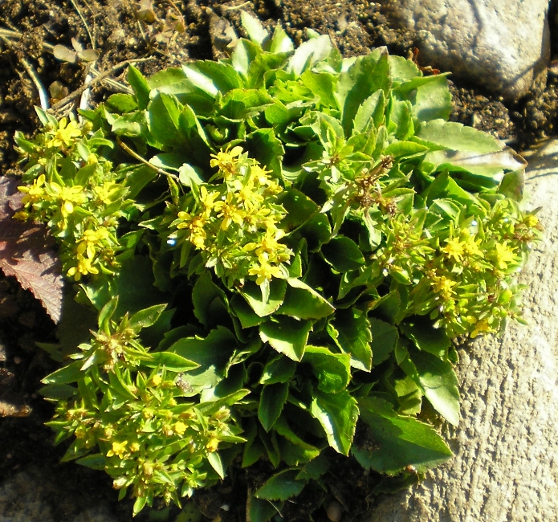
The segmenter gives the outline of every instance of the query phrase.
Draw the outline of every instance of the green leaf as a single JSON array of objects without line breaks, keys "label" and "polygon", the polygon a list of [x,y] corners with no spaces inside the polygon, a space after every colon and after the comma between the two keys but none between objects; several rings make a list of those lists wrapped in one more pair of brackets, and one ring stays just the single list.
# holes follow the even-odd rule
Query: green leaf
[{"label": "green leaf", "polygon": [[354,117],[353,134],[354,135],[361,132],[366,132],[372,128],[377,128],[384,122],[385,116],[385,106],[386,100],[383,90],[377,90],[362,102],[358,108]]},{"label": "green leaf", "polygon": [[250,495],[247,504],[247,522],[267,522],[275,515],[280,511],[269,501],[257,498],[253,495]]},{"label": "green leaf", "polygon": [[277,351],[285,355],[295,361],[300,361],[303,357],[305,348],[312,325],[311,321],[301,321],[285,316],[279,316],[264,323],[259,326],[260,337],[263,342],[267,342]]},{"label": "green leaf", "polygon": [[75,382],[83,376],[83,372],[81,372],[82,361],[76,361],[52,373],[46,377],[41,380],[42,383],[48,385],[53,384],[60,385]]},{"label": "green leaf", "polygon": [[281,24],[276,24],[273,35],[271,41],[267,50],[271,53],[289,53],[294,50],[294,46],[292,41],[282,27]]},{"label": "green leaf", "polygon": [[207,455],[207,459],[211,466],[217,473],[221,479],[225,479],[225,472],[224,467],[218,452],[208,452]]},{"label": "green leaf", "polygon": [[150,89],[146,79],[144,77],[132,64],[128,67],[127,79],[131,86],[133,90],[138,102],[138,106],[140,110],[146,109],[149,103],[149,99]]},{"label": "green leaf", "polygon": [[269,432],[281,414],[288,397],[289,391],[289,383],[276,383],[272,384],[264,385],[260,396],[260,400],[258,410],[258,418],[264,429]]},{"label": "green leaf", "polygon": [[200,365],[197,369],[189,371],[184,375],[183,379],[188,382],[190,391],[187,396],[195,396],[207,388],[215,388],[223,378],[227,363],[237,347],[237,340],[233,333],[226,328],[220,326],[210,332],[206,338],[197,337],[190,337],[182,338],[175,342],[166,352],[176,353],[188,361],[192,361]]},{"label": "green leaf", "polygon": [[402,141],[398,140],[393,142],[384,150],[384,154],[391,156],[395,159],[405,159],[419,156],[425,154],[429,150],[427,146],[415,142],[409,141]]},{"label": "green leaf", "polygon": [[282,355],[278,355],[266,363],[259,382],[261,384],[268,385],[276,383],[285,383],[290,381],[294,375],[297,367],[296,362]]},{"label": "green leaf", "polygon": [[[396,84],[410,81],[416,77],[420,77],[421,73],[417,65],[413,61],[400,56],[390,55],[388,58],[390,69],[390,75]],[[398,87],[394,86],[394,90]]]},{"label": "green leaf", "polygon": [[427,77],[431,80],[416,88],[415,101],[413,105],[413,114],[419,121],[423,122],[436,119],[441,119],[445,120],[449,119],[453,107],[447,79],[443,74]]},{"label": "green leaf", "polygon": [[451,341],[446,332],[442,329],[433,327],[432,322],[423,317],[412,317],[399,325],[400,331],[407,337],[413,341],[420,350],[430,353],[443,360],[447,359],[448,350],[452,345]]},{"label": "green leaf", "polygon": [[194,307],[194,314],[201,324],[211,327],[217,325],[217,319],[214,315],[213,310],[214,303],[218,301],[220,306],[218,307],[220,311],[224,305],[225,309],[228,305],[227,300],[226,293],[213,282],[211,272],[206,271],[198,278],[192,291],[192,300]]},{"label": "green leaf", "polygon": [[268,32],[263,26],[259,20],[245,11],[243,10],[241,13],[241,20],[243,28],[245,29],[250,39],[251,40],[256,43],[262,45],[269,36]]},{"label": "green leaf", "polygon": [[287,72],[292,72],[298,78],[304,71],[312,69],[315,64],[325,59],[330,53],[332,49],[332,44],[328,35],[322,35],[302,43],[295,51],[289,60],[287,68]]},{"label": "green leaf", "polygon": [[[373,356],[373,351],[370,344],[373,338],[371,330],[371,325],[365,313],[354,307],[351,309],[338,311],[332,324],[335,330],[336,336],[333,337],[336,343],[343,352],[350,355],[350,364],[355,368],[366,371],[371,371]],[[374,353],[374,360],[376,356]]]},{"label": "green leaf", "polygon": [[191,165],[187,163],[185,163],[180,166],[179,171],[179,180],[184,186],[189,187],[198,186],[204,182],[203,176],[203,172],[198,168]]},{"label": "green leaf", "polygon": [[294,469],[293,470],[287,469],[276,474],[266,481],[263,486],[256,491],[255,496],[260,499],[271,500],[286,500],[300,494],[306,484],[304,481],[297,480],[298,470]]},{"label": "green leaf", "polygon": [[152,368],[163,368],[175,372],[185,372],[200,368],[200,364],[175,353],[169,352],[154,352],[150,354],[150,359],[143,362],[143,365]]},{"label": "green leaf", "polygon": [[352,239],[340,235],[333,238],[327,243],[322,246],[321,250],[325,259],[333,268],[339,272],[346,272],[357,269],[365,263],[364,256],[356,243]]},{"label": "green leaf", "polygon": [[281,229],[289,232],[303,225],[312,216],[319,212],[319,207],[314,201],[298,190],[291,188],[283,192],[277,202],[285,208],[286,215],[281,222]]},{"label": "green leaf", "polygon": [[360,464],[367,469],[373,469],[381,473],[394,474],[401,472],[408,465],[413,465],[420,474],[450,459],[453,454],[442,439],[432,427],[413,418],[396,414],[389,403],[381,398],[370,396],[359,401],[360,417],[366,424],[368,429],[368,439],[364,443],[353,445],[352,453]]},{"label": "green leaf", "polygon": [[130,317],[129,321],[130,327],[137,331],[146,328],[153,326],[161,316],[161,315],[167,306],[167,304],[160,304],[139,311],[135,313]]},{"label": "green leaf", "polygon": [[334,93],[337,80],[336,76],[327,72],[319,72],[307,70],[301,75],[301,79],[304,85],[318,98],[321,105],[328,107],[337,108],[337,102]]},{"label": "green leaf", "polygon": [[110,95],[106,102],[107,106],[112,110],[114,110],[120,113],[132,112],[138,108],[138,105],[135,98],[132,95],[120,93]]},{"label": "green leaf", "polygon": [[370,320],[370,325],[372,333],[372,342],[371,347],[373,355],[373,362],[375,366],[383,362],[389,358],[390,354],[394,351],[398,338],[398,329],[394,326],[382,320],[372,317]]},{"label": "green leaf", "polygon": [[328,348],[315,346],[307,346],[302,361],[310,364],[313,373],[318,380],[318,389],[325,393],[330,393],[334,394],[342,391],[347,387],[351,379],[350,362],[350,356],[347,354],[338,354],[331,352]]},{"label": "green leaf", "polygon": [[264,300],[259,286],[252,282],[247,281],[240,292],[255,313],[260,317],[265,317],[275,312],[281,305],[285,296],[287,285],[286,281],[282,279],[272,279],[270,283],[270,293],[268,299]]},{"label": "green leaf", "polygon": [[226,118],[232,120],[242,120],[256,116],[266,108],[274,103],[273,99],[266,91],[259,89],[239,89],[232,89],[223,96],[219,103],[219,113]]},{"label": "green leaf", "polygon": [[356,399],[351,396],[349,392],[345,390],[336,394],[326,394],[314,388],[312,401],[310,407],[310,412],[320,423],[325,432],[329,445],[338,452],[344,455],[348,455],[354,435],[359,414],[359,410]]},{"label": "green leaf", "polygon": [[222,95],[233,89],[242,87],[243,83],[241,78],[235,69],[227,63],[210,60],[199,60],[192,63],[183,65],[183,70],[187,78],[197,87],[211,96],[215,98],[218,94]]},{"label": "green leaf", "polygon": [[459,423],[459,393],[457,379],[451,363],[441,360],[431,353],[410,349],[408,357],[400,361],[399,365],[408,376],[414,379],[417,384],[421,387],[425,396],[435,409],[439,413],[450,423],[456,427]]},{"label": "green leaf", "polygon": [[182,108],[175,96],[163,93],[157,93],[149,105],[147,113],[147,120],[151,134],[160,143],[166,146],[172,146],[179,145],[184,141],[179,130],[179,121],[180,113]]},{"label": "green leaf", "polygon": [[388,55],[386,49],[377,49],[363,57],[358,57],[352,66],[346,71],[341,73],[338,78],[336,97],[342,112],[342,125],[346,136],[351,136],[355,119],[360,107],[368,98],[378,90],[382,90],[387,99],[390,86]]},{"label": "green leaf", "polygon": [[503,147],[498,140],[487,133],[468,127],[456,122],[447,122],[441,119],[421,123],[415,136],[428,146],[434,146],[440,148],[464,152],[474,152],[481,154],[500,151]]},{"label": "green leaf", "polygon": [[312,318],[316,319],[326,317],[333,313],[335,309],[324,297],[300,280],[294,278],[287,279],[288,284],[283,303],[276,311],[277,314],[287,315],[299,319],[308,319]]}]

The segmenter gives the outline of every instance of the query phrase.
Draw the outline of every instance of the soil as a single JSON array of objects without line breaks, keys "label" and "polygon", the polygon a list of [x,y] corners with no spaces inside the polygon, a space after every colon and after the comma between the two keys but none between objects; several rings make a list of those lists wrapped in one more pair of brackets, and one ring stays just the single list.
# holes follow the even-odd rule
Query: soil
[{"label": "soil", "polygon": [[[297,44],[303,41],[306,27],[329,35],[345,56],[362,55],[374,47],[385,45],[391,53],[408,56],[415,44],[408,36],[389,28],[378,4],[367,1],[293,0],[214,1],[210,0],[143,0],[137,3],[126,0],[0,0],[0,172],[7,174],[18,172],[17,155],[13,147],[13,135],[16,129],[32,135],[39,123],[33,107],[41,104],[40,91],[59,116],[75,108],[80,103],[95,104],[111,93],[126,88],[125,75],[126,65],[132,61],[146,76],[168,66],[177,66],[190,59],[210,59],[222,56],[234,30],[240,36],[240,7],[255,14],[270,28],[279,21]],[[37,469],[49,469],[56,478],[56,487],[48,490],[54,521],[70,521],[87,506],[109,499],[110,511],[120,522],[131,520],[131,501],[117,502],[110,480],[104,474],[69,464],[59,464],[65,447],[52,448],[52,432],[43,424],[52,416],[52,408],[37,394],[41,378],[56,368],[56,363],[36,343],[56,342],[56,328],[35,299],[12,279],[0,277],[0,477],[8,479],[31,464]],[[466,85],[452,85],[455,105],[452,119],[491,133],[520,151],[556,133],[558,81],[550,74],[545,91],[531,93],[513,105],[506,105],[499,99]],[[327,491],[309,489],[283,515],[288,521],[329,520],[326,507],[344,510],[344,522],[356,519],[374,500],[368,495],[376,478],[365,473],[349,459],[339,459],[335,475],[326,479]],[[253,470],[233,486],[227,481],[218,488],[196,495],[199,507],[209,521],[220,515],[222,521],[244,520],[242,488],[255,487],[266,469]],[[106,72],[104,80],[94,80],[90,91],[82,90],[85,81]],[[57,45],[66,46],[65,61],[53,56]],[[86,61],[88,49],[96,49],[99,58],[93,62]],[[145,513],[135,520],[147,520]]]}]

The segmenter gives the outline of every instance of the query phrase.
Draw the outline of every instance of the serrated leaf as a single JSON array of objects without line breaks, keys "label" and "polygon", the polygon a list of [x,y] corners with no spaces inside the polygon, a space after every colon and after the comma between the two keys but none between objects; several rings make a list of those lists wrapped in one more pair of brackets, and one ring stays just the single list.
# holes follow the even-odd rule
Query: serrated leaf
[{"label": "serrated leaf", "polygon": [[442,119],[447,120],[450,116],[453,107],[447,79],[444,75],[429,76],[430,81],[421,85],[416,88],[415,101],[413,105],[413,114],[420,121],[427,121],[437,119]]},{"label": "serrated leaf", "polygon": [[325,393],[329,393],[334,394],[342,391],[348,386],[351,377],[350,362],[350,356],[347,354],[340,354],[331,352],[327,347],[307,346],[304,354],[303,361],[311,365],[312,372],[318,381],[318,389]]},{"label": "serrated leaf", "polygon": [[269,37],[269,33],[263,26],[259,20],[247,12],[243,10],[241,13],[241,19],[243,28],[245,29],[249,37],[252,41],[257,43],[263,45],[264,41]]},{"label": "serrated leaf", "polygon": [[289,383],[276,383],[272,384],[264,385],[261,392],[258,410],[258,418],[261,424],[266,431],[269,431],[273,426],[281,414],[288,397],[289,391]]},{"label": "serrated leaf", "polygon": [[380,398],[371,396],[359,401],[360,417],[367,425],[370,438],[361,445],[353,445],[352,453],[360,464],[365,468],[388,474],[397,474],[409,465],[413,465],[420,474],[450,459],[452,452],[432,427],[413,418],[397,414],[388,402]]},{"label": "serrated leaf", "polygon": [[216,300],[220,301],[221,305],[226,307],[228,303],[225,292],[213,282],[211,272],[206,271],[198,278],[192,291],[192,300],[194,307],[194,314],[199,321],[204,325],[209,327],[214,326],[215,320],[211,312],[213,304]]},{"label": "serrated leaf", "polygon": [[270,53],[288,53],[294,50],[294,46],[292,41],[279,23],[275,27],[273,35],[269,45],[269,49],[268,49]]},{"label": "serrated leaf", "polygon": [[313,289],[299,279],[289,278],[287,288],[282,305],[276,311],[277,314],[287,315],[299,319],[316,319],[326,317],[333,313],[335,309],[326,299]]},{"label": "serrated leaf", "polygon": [[35,298],[39,300],[53,321],[58,324],[61,316],[63,295],[63,280],[61,263],[54,249],[54,241],[48,236],[46,226],[18,220],[13,218],[15,212],[21,209],[21,199],[22,195],[17,189],[19,182],[15,179],[3,177],[0,180],[0,268],[6,276],[13,276],[24,289],[31,291]]},{"label": "serrated leaf", "polygon": [[281,316],[267,321],[259,326],[260,337],[263,342],[267,342],[277,351],[285,355],[295,361],[299,361],[302,359],[308,338],[312,325],[311,321],[298,321],[287,316]]},{"label": "serrated leaf", "polygon": [[286,500],[299,494],[307,483],[305,481],[297,480],[298,470],[291,470],[287,469],[274,475],[269,479],[256,491],[255,496],[260,499],[271,500]]},{"label": "serrated leaf", "polygon": [[270,283],[270,291],[268,299],[264,300],[259,286],[252,282],[247,281],[243,287],[240,293],[258,316],[263,317],[268,316],[274,312],[281,306],[286,292],[287,284],[285,280],[281,279],[273,279]]},{"label": "serrated leaf", "polygon": [[211,331],[207,337],[187,337],[177,340],[167,351],[177,354],[189,361],[199,364],[199,368],[188,372],[183,378],[189,385],[188,396],[195,396],[207,388],[215,388],[223,378],[227,363],[237,347],[237,340],[233,333],[226,328],[221,326]]},{"label": "serrated leaf", "polygon": [[399,325],[401,333],[413,341],[420,350],[430,353],[443,360],[447,358],[448,351],[452,344],[451,340],[443,329],[438,329],[434,328],[431,322],[422,317],[413,317]]},{"label": "serrated leaf", "polygon": [[179,130],[179,119],[182,108],[175,96],[164,93],[157,93],[149,105],[146,116],[149,129],[154,138],[160,143],[166,146],[171,146],[178,145],[184,140]]},{"label": "serrated leaf", "polygon": [[441,119],[425,122],[420,125],[415,136],[427,145],[450,150],[464,152],[474,152],[480,154],[502,151],[502,146],[498,140],[487,133],[468,127],[456,122],[447,122]]},{"label": "serrated leaf", "polygon": [[390,86],[388,55],[386,49],[378,49],[363,57],[359,57],[348,70],[341,73],[337,83],[336,97],[342,112],[342,125],[346,136],[351,136],[356,114],[361,106],[372,94],[381,89],[387,98]]},{"label": "serrated leaf", "polygon": [[396,346],[399,334],[397,328],[386,322],[373,317],[370,320],[370,325],[372,333],[372,342],[371,347],[373,354],[373,362],[375,366],[388,359],[390,355],[394,350]]},{"label": "serrated leaf", "polygon": [[330,53],[332,49],[332,44],[328,35],[322,35],[302,43],[296,50],[289,60],[287,68],[287,72],[292,72],[296,77],[300,76],[305,70],[309,70],[318,62],[326,58]]},{"label": "serrated leaf", "polygon": [[310,407],[310,412],[320,423],[325,432],[329,445],[338,452],[344,455],[348,455],[353,439],[359,414],[359,410],[356,399],[352,397],[348,391],[343,391],[336,394],[326,394],[314,388],[312,401]]},{"label": "serrated leaf", "polygon": [[456,427],[459,423],[460,408],[459,399],[459,392],[457,380],[452,364],[441,360],[430,353],[409,348],[408,356],[399,362],[400,368],[422,388],[424,394],[436,411],[450,423]]},{"label": "serrated leaf", "polygon": [[267,385],[277,383],[285,383],[291,380],[295,373],[297,367],[296,362],[282,355],[278,355],[266,363],[262,372],[259,383]]},{"label": "serrated leaf", "polygon": [[332,265],[334,269],[340,272],[345,272],[358,269],[365,263],[364,257],[358,245],[350,238],[343,236],[336,236],[327,243],[322,246],[321,251],[328,263]]},{"label": "serrated leaf", "polygon": [[371,326],[366,314],[358,309],[354,308],[349,310],[340,310],[336,315],[333,324],[337,335],[335,339],[336,343],[343,352],[350,355],[350,364],[354,367],[366,371],[370,371],[373,359],[373,355],[371,344],[373,337],[371,330]]}]

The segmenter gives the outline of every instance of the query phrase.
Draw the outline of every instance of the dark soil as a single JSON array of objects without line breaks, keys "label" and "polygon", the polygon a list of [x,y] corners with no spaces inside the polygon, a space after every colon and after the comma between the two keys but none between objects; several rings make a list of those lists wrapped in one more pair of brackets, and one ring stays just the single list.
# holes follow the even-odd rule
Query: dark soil
[{"label": "dark soil", "polygon": [[[127,0],[0,0],[0,167],[4,174],[17,172],[17,155],[13,147],[13,133],[17,130],[32,134],[39,124],[33,106],[42,104],[38,94],[40,88],[59,116],[77,107],[86,76],[111,71],[104,80],[94,83],[87,104],[94,104],[116,90],[125,88],[125,66],[132,60],[139,60],[135,65],[146,75],[168,66],[176,66],[190,59],[222,57],[233,31],[240,35],[240,7],[254,13],[269,27],[279,21],[297,43],[303,40],[306,27],[329,34],[344,56],[364,54],[374,47],[386,44],[391,53],[408,56],[414,46],[411,38],[389,28],[377,4],[362,0],[255,0],[246,2],[202,0],[165,0],[134,2]],[[59,464],[64,448],[52,448],[52,434],[44,424],[52,414],[52,408],[37,393],[42,378],[57,367],[46,352],[36,347],[36,342],[56,342],[56,329],[36,300],[12,279],[0,277],[0,477],[7,480],[23,469],[50,470],[56,486],[46,490],[54,519],[62,522],[71,520],[86,507],[108,499],[111,512],[119,521],[131,520],[130,501],[117,502],[108,476],[72,464]],[[507,105],[488,94],[465,85],[452,85],[455,104],[453,119],[489,132],[520,150],[555,133],[558,91],[556,78],[550,77],[544,92],[533,92],[514,105]],[[355,519],[373,500],[369,495],[375,478],[365,473],[349,459],[340,459],[334,474],[326,478],[327,491],[309,489],[282,514],[288,521],[309,521],[312,513],[315,521],[328,520],[325,508],[342,509],[344,522]],[[265,469],[252,471],[236,481],[234,488],[227,480],[221,487],[196,495],[201,511],[211,520],[218,516],[224,522],[245,519],[242,488],[255,487]],[[60,44],[72,50],[72,38],[85,49],[96,49],[100,57],[93,64],[79,59],[74,64],[53,57],[53,46]],[[137,520],[148,520],[143,513]]]}]

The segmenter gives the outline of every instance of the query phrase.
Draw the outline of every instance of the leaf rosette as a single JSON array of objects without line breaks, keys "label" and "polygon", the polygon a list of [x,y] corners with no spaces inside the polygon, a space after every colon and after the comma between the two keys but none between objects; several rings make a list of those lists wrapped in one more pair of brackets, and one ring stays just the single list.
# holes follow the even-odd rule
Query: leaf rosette
[{"label": "leaf rosette", "polygon": [[[498,332],[509,318],[519,319],[517,273],[541,230],[534,212],[524,212],[520,204],[524,164],[494,137],[449,121],[451,101],[445,75],[424,76],[415,64],[378,48],[362,58],[342,58],[328,38],[309,31],[309,40],[296,49],[280,26],[271,34],[249,15],[242,14],[248,38],[239,40],[230,58],[219,61],[198,61],[145,78],[132,66],[127,75],[134,94],[115,94],[94,110],[79,111],[86,124],[74,125],[43,114],[44,131],[32,141],[16,136],[20,151],[31,160],[23,188],[28,216],[46,222],[60,242],[67,276],[77,282],[77,300],[98,316],[99,332],[72,357],[78,360],[47,378],[45,394],[58,404],[53,426],[60,438],[79,437],[72,447],[84,464],[104,468],[121,488],[133,485],[137,512],[157,496],[174,501],[218,480],[235,461],[246,469],[260,461],[275,469],[267,482],[251,494],[252,520],[268,520],[279,505],[328,472],[327,447],[342,455],[353,455],[364,468],[388,475],[408,474],[409,466],[421,473],[451,457],[451,452],[433,427],[417,418],[425,400],[452,425],[459,421],[459,396],[453,367],[458,356],[451,342],[456,336]],[[160,436],[166,431],[176,437],[176,459],[181,458],[185,433],[215,433],[187,466],[194,478],[166,470],[152,485],[130,451],[139,436],[144,459],[160,458]],[[154,406],[137,400],[159,377],[171,391]],[[79,434],[73,411],[78,407],[105,429]],[[162,413],[168,419],[146,425],[131,420]],[[140,328],[125,325],[150,317]],[[70,264],[79,255],[90,265]],[[169,448],[163,461],[173,463]],[[359,426],[367,439],[355,436]]]}]

